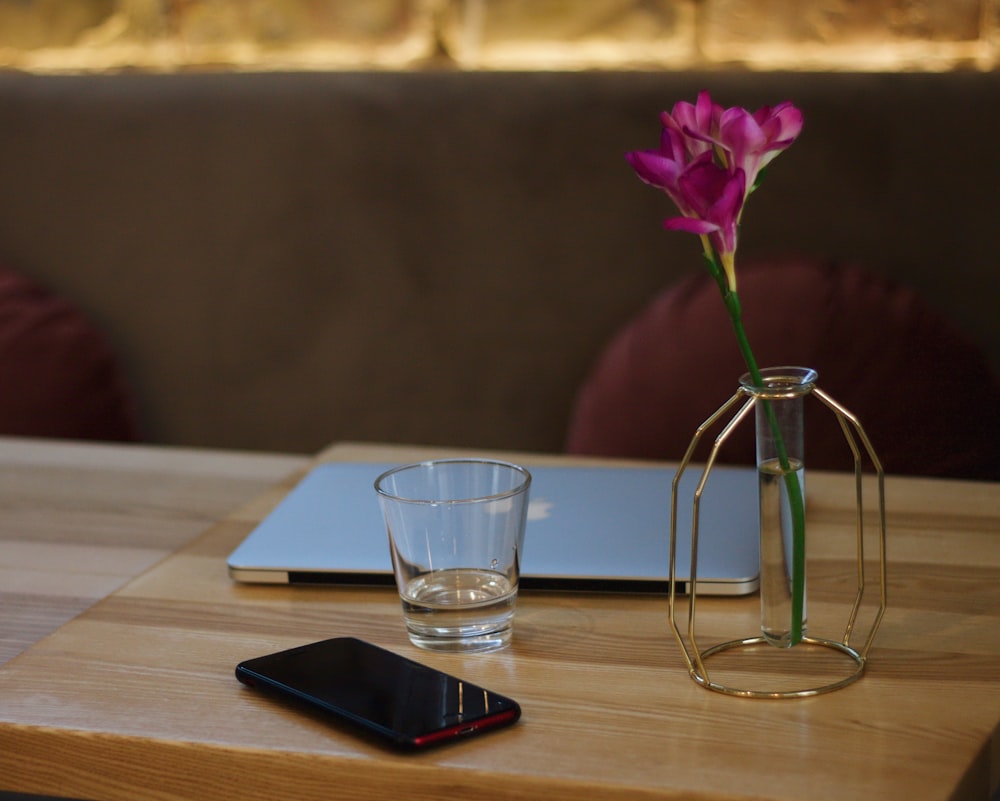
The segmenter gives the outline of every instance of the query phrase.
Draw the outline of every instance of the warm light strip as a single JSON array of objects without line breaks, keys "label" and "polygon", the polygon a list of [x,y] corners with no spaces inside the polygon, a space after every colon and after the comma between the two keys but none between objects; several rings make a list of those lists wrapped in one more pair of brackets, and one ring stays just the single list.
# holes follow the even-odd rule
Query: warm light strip
[{"label": "warm light strip", "polygon": [[730,47],[713,59],[665,49],[657,58],[634,47],[613,46],[608,43],[555,48],[513,43],[491,48],[470,60],[431,59],[415,48],[357,49],[319,45],[268,50],[246,42],[193,49],[166,42],[159,44],[118,45],[105,49],[73,48],[15,51],[0,49],[0,67],[43,73],[118,71],[124,69],[175,71],[215,68],[273,71],[294,70],[421,69],[448,66],[471,70],[701,69],[731,67],[753,70],[840,71],[882,72],[887,71],[945,72],[960,69],[994,70],[998,67],[995,49],[982,43],[938,43],[914,42],[881,46],[849,45],[820,47],[787,45]]}]

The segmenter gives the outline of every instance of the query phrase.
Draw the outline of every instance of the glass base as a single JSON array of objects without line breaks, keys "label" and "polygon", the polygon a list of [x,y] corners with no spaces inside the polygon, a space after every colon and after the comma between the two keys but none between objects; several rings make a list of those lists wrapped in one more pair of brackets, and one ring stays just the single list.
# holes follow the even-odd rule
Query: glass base
[{"label": "glass base", "polygon": [[500,650],[508,646],[512,637],[512,629],[508,627],[502,630],[470,636],[457,637],[439,636],[430,635],[426,631],[416,632],[408,629],[409,640],[416,646],[422,649],[443,652],[482,653]]},{"label": "glass base", "polygon": [[[774,631],[762,628],[762,636],[765,641],[774,648],[785,649],[793,647],[802,640],[793,641],[790,630],[785,629],[778,631]],[[807,623],[804,619],[801,633],[804,640],[807,629]]]}]

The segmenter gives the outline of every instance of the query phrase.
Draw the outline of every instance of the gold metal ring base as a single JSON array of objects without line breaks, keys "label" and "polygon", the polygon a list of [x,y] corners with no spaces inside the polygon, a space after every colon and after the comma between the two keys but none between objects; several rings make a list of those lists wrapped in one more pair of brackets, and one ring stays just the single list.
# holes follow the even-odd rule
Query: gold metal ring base
[{"label": "gold metal ring base", "polygon": [[754,637],[747,639],[724,642],[713,646],[701,652],[698,662],[702,664],[703,676],[695,666],[691,669],[691,677],[699,684],[708,689],[728,695],[743,697],[777,699],[803,698],[833,691],[845,687],[860,678],[864,671],[866,664],[865,658],[854,649],[840,642],[819,638],[804,637],[793,649],[825,648],[838,652],[850,660],[852,671],[850,675],[830,683],[808,688],[789,690],[763,690],[735,687],[709,679],[703,663],[709,658],[720,653],[737,649],[762,646],[773,651],[775,657],[787,659],[792,649],[773,648],[764,637]]}]

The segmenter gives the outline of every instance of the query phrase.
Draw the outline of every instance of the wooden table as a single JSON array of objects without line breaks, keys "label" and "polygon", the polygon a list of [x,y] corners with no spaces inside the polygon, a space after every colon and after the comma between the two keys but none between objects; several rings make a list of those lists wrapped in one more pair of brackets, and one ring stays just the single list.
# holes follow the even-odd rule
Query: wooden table
[{"label": "wooden table", "polygon": [[217,521],[310,462],[305,456],[88,444],[0,437],[0,665],[200,534]]},{"label": "wooden table", "polygon": [[[23,444],[18,457],[3,456],[0,576],[11,582],[33,540],[51,542],[52,564],[14,592],[16,650],[39,636],[30,613],[69,594],[81,597],[81,606],[216,519],[206,532],[0,667],[0,790],[107,799],[530,799],[924,799],[986,799],[1000,781],[1000,485],[889,478],[889,607],[863,679],[836,693],[791,702],[738,699],[707,691],[690,680],[668,628],[663,597],[524,593],[520,599],[513,646],[494,655],[466,656],[421,652],[408,645],[394,589],[252,587],[235,584],[226,576],[225,557],[296,480],[291,476],[236,510],[224,513],[303,460],[106,448],[35,452]],[[399,756],[239,686],[231,673],[238,660],[337,634],[359,636],[513,696],[522,703],[525,718],[513,729],[424,754]],[[828,617],[836,594],[823,588],[841,559],[832,542],[852,536],[852,484],[843,476],[811,473],[808,481],[810,532],[817,579],[810,587],[810,622]],[[708,634],[755,625],[756,601],[752,598],[698,601]],[[344,445],[327,450],[320,458],[402,461],[432,453],[409,448]],[[104,549],[108,584],[87,577],[81,590],[69,590],[82,564]],[[45,570],[65,575],[67,584],[46,580]]]}]

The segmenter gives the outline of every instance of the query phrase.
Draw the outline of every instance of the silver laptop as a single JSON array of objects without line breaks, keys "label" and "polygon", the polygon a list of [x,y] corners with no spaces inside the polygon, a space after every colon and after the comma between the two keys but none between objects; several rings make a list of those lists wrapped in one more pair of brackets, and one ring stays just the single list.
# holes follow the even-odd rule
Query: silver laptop
[{"label": "silver laptop", "polygon": [[[630,592],[668,592],[670,497],[674,470],[656,467],[527,466],[533,476],[521,574],[521,589]],[[390,585],[394,582],[386,532],[373,482],[390,464],[349,462],[316,466],[228,557],[231,578],[248,583],[314,583]],[[737,595],[755,592],[759,583],[756,473],[753,469],[714,467],[710,475],[700,505],[697,586],[698,594]],[[686,592],[690,578],[690,542],[693,492],[701,469],[689,468],[682,478],[678,503],[677,590]]]}]

